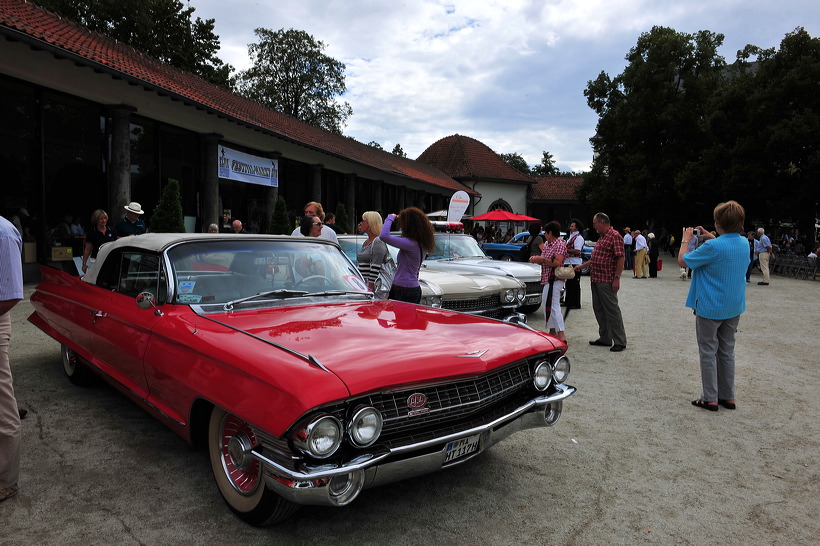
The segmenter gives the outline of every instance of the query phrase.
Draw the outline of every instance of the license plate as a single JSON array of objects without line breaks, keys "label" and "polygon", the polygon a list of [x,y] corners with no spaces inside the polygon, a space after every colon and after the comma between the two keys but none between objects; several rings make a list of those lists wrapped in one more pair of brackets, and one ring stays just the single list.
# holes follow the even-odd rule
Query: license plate
[{"label": "license plate", "polygon": [[528,296],[526,301],[529,304],[539,303],[540,301],[541,296],[540,295],[537,295],[533,296]]},{"label": "license plate", "polygon": [[452,461],[461,457],[477,451],[479,445],[480,435],[475,435],[475,436],[464,438],[450,442],[447,445],[445,463]]}]

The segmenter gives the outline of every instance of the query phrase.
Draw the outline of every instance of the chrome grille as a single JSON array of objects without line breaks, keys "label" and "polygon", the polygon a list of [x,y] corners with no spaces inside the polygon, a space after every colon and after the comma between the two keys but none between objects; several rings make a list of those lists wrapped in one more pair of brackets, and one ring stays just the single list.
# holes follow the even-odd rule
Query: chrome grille
[{"label": "chrome grille", "polygon": [[526,294],[529,295],[536,294],[541,295],[543,291],[543,285],[539,282],[529,282],[525,283],[526,285]]},{"label": "chrome grille", "polygon": [[450,310],[472,313],[494,310],[500,307],[500,296],[494,295],[475,298],[463,299],[443,299],[442,304],[442,308]]},{"label": "chrome grille", "polygon": [[[380,411],[384,418],[384,426],[380,440],[394,445],[417,441],[421,437],[438,435],[443,430],[456,430],[474,427],[477,419],[483,422],[496,413],[506,410],[508,405],[514,406],[523,401],[531,386],[531,366],[526,362],[521,362],[478,378],[437,385],[418,387],[400,391],[367,396],[368,403]],[[408,397],[416,392],[427,396],[429,412],[419,415],[409,416],[411,409],[407,404]]]}]

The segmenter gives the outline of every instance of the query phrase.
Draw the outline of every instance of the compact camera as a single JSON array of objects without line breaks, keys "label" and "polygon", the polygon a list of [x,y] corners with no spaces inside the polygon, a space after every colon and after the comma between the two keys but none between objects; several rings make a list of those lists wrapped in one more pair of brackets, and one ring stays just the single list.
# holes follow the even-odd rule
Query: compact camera
[{"label": "compact camera", "polygon": [[701,234],[701,230],[697,228],[694,228],[693,232],[695,236],[700,236]]}]

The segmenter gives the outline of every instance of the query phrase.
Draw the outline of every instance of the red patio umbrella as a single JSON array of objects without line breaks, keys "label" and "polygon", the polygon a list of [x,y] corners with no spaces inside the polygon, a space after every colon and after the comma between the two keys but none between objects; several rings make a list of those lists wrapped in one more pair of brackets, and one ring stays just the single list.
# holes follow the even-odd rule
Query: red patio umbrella
[{"label": "red patio umbrella", "polygon": [[488,212],[472,218],[473,221],[505,221],[520,222],[537,221],[540,219],[521,214],[516,214],[500,209],[496,209],[496,210]]}]

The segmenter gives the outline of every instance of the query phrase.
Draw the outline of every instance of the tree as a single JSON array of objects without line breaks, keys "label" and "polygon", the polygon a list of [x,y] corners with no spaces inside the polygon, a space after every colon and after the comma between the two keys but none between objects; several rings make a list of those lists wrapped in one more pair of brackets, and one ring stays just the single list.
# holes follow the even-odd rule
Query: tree
[{"label": "tree", "polygon": [[[737,199],[746,208],[749,227],[755,222],[772,228],[782,222],[794,223],[803,233],[813,233],[816,208],[820,198],[817,181],[820,176],[820,98],[817,83],[820,79],[820,39],[813,38],[801,27],[783,38],[779,50],[761,48],[750,45],[738,52],[737,62],[732,65],[726,84],[714,95],[703,127],[710,140],[707,152],[692,160],[678,180],[681,195],[705,195],[714,203],[731,198]],[[753,55],[757,61],[749,61]]]},{"label": "tree", "polygon": [[375,148],[379,150],[383,150],[383,148],[378,142],[374,141],[371,141],[366,144],[369,146]]},{"label": "tree", "polygon": [[153,214],[149,225],[151,232],[158,233],[184,233],[185,231],[183,212],[182,208],[179,182],[175,179],[169,179],[160,199]]},{"label": "tree", "polygon": [[193,18],[195,7],[186,7],[180,0],[143,0],[139,2],[126,2],[114,0],[34,0],[37,4],[91,30],[103,34],[135,48],[150,56],[175,67],[195,74],[215,84],[228,89],[232,88],[231,74],[233,67],[222,62],[216,54],[220,48],[219,38],[214,32],[214,18],[203,21],[200,17]]},{"label": "tree", "polygon": [[597,134],[591,140],[595,154],[591,171],[580,188],[579,195],[600,210],[618,210],[618,221],[633,223],[659,218],[676,221],[687,212],[682,208],[675,181],[691,160],[707,151],[710,142],[702,129],[702,121],[707,114],[709,101],[722,82],[725,61],[716,51],[723,42],[724,35],[703,31],[692,34],[679,33],[670,28],[654,27],[650,32],[642,34],[626,57],[628,64],[623,73],[613,78],[602,72],[595,80],[589,81],[584,92],[589,106],[598,114]]},{"label": "tree", "polygon": [[391,153],[398,156],[405,158],[407,157],[407,155],[404,151],[399,143],[397,143],[394,147]]},{"label": "tree", "polygon": [[541,163],[533,167],[531,171],[531,175],[542,176],[552,176],[559,175],[560,172],[555,165],[553,157],[549,152],[543,151]]},{"label": "tree", "polygon": [[531,173],[530,169],[527,163],[523,157],[516,152],[512,153],[505,153],[499,154],[502,160],[515,169],[523,174],[529,176]]},{"label": "tree", "polygon": [[335,215],[336,215],[336,224],[342,229],[344,233],[352,233],[349,223],[349,219],[347,214],[345,205],[341,203],[337,203]]},{"label": "tree", "polygon": [[280,195],[278,195],[270,222],[269,233],[276,235],[289,235],[292,231],[288,214],[286,200]]},{"label": "tree", "polygon": [[239,73],[237,80],[240,93],[275,110],[340,135],[348,117],[352,114],[352,109],[347,102],[339,102],[335,99],[346,92],[344,64],[324,54],[325,44],[316,40],[306,32],[292,29],[274,31],[258,27],[255,32],[259,42],[249,45],[249,55],[253,61],[253,67]]}]

